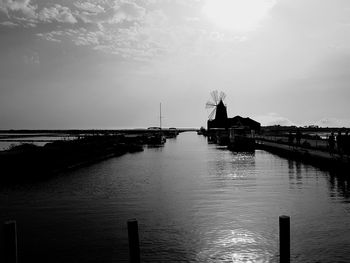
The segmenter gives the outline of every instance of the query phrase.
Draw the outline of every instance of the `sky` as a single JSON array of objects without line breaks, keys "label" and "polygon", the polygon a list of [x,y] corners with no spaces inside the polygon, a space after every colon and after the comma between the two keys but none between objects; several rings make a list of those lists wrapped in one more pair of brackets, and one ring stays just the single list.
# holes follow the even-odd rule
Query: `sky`
[{"label": "sky", "polygon": [[143,128],[159,125],[159,108],[162,103],[162,126],[167,127],[205,127],[210,111],[204,108],[212,90],[224,91],[226,95],[225,102],[229,117],[239,116],[252,118],[266,125],[291,125],[350,126],[350,1],[346,0],[85,0],[0,0],[0,129],[84,129]]}]

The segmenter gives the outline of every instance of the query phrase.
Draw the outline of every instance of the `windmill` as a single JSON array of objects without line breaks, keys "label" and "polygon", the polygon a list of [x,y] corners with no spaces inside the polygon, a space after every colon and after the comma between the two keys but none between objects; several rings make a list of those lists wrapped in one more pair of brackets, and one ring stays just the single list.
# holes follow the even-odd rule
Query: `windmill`
[{"label": "windmill", "polygon": [[219,92],[217,90],[210,92],[211,98],[211,100],[206,103],[206,109],[212,109],[212,110],[208,117],[210,121],[213,120],[214,114],[215,116],[215,121],[226,121],[228,117],[227,116],[227,110],[225,105],[223,101],[225,99],[226,95],[224,92],[217,93]]}]

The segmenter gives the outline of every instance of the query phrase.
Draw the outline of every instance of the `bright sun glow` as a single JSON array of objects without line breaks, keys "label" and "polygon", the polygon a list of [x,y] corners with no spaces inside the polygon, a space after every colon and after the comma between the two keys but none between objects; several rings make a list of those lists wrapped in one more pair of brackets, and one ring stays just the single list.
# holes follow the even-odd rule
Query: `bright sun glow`
[{"label": "bright sun glow", "polygon": [[242,32],[253,30],[257,27],[263,18],[265,18],[269,10],[273,7],[277,0],[207,0],[203,8],[203,12],[207,15],[212,22],[225,29],[227,29]]}]

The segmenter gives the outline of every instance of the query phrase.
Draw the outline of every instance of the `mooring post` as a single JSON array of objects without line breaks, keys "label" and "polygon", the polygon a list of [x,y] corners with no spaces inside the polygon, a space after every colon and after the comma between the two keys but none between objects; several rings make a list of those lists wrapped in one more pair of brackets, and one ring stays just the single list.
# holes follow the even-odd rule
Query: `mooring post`
[{"label": "mooring post", "polygon": [[280,252],[280,262],[283,263],[289,263],[290,261],[290,217],[288,216],[283,215],[279,217],[279,224]]},{"label": "mooring post", "polygon": [[139,240],[138,227],[138,223],[136,219],[129,219],[127,222],[128,230],[129,250],[129,262],[132,263],[139,263],[140,261],[140,253]]},{"label": "mooring post", "polygon": [[3,231],[4,238],[3,242],[4,242],[4,257],[6,263],[16,263],[18,262],[17,253],[17,234],[16,221],[10,220],[11,221],[6,221],[3,228],[4,232]]}]

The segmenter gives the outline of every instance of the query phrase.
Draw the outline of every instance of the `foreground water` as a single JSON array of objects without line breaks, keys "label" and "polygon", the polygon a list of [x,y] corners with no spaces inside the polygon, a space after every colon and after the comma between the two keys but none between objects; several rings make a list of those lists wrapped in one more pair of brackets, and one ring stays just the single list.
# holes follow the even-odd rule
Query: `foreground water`
[{"label": "foreground water", "polygon": [[244,153],[236,154],[212,144],[207,144],[206,139],[193,133],[179,134],[178,139],[170,140],[161,148],[148,148],[143,152],[115,158],[65,174],[45,182],[15,186],[2,186],[0,192],[1,220],[12,218],[18,221],[20,262],[127,262],[128,251],[126,221],[130,218],[137,218],[139,222],[142,258],[144,262],[278,262],[278,216],[284,214],[291,215],[292,262],[350,262],[350,187],[348,178],[322,171],[314,167],[280,158],[264,151],[257,151],[253,154]]}]

